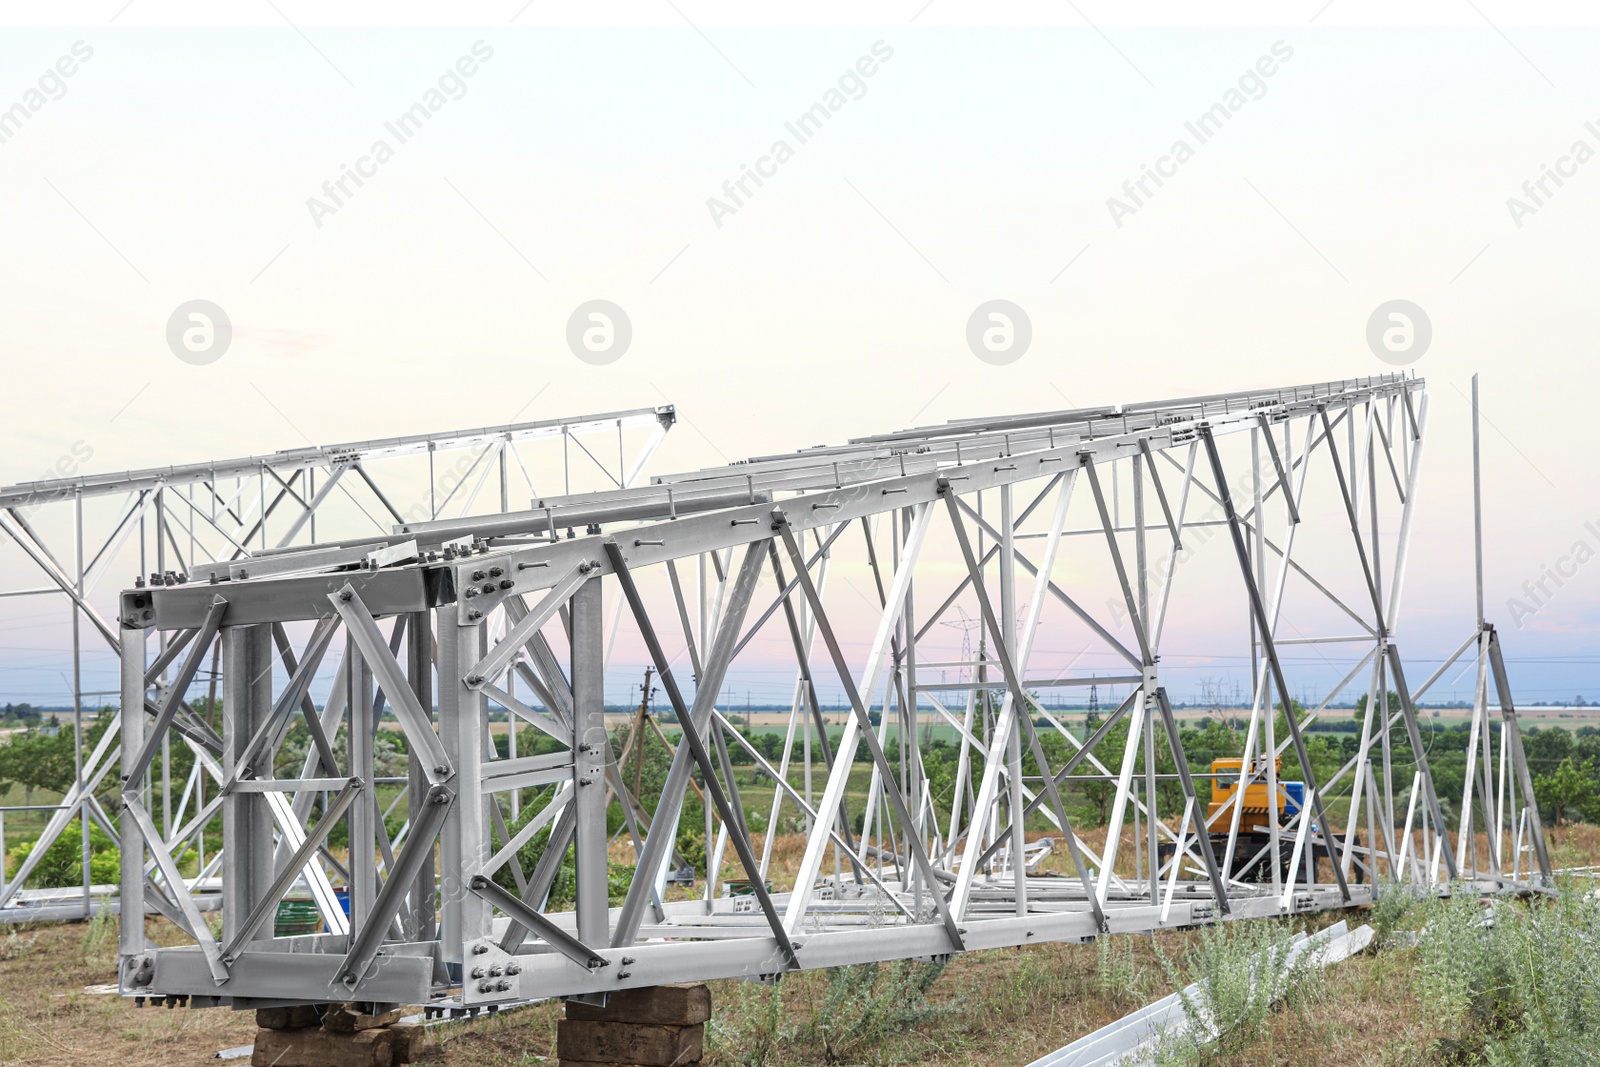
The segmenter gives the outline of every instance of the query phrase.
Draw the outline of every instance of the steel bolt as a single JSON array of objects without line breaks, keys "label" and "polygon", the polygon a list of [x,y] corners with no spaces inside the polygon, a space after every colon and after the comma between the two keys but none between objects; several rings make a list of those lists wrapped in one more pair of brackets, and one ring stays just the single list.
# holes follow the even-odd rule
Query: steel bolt
[{"label": "steel bolt", "polygon": [[502,590],[508,590],[514,587],[515,583],[512,579],[506,578],[500,581],[499,586]]},{"label": "steel bolt", "polygon": [[495,566],[490,568],[488,572],[490,577],[500,577],[504,572],[502,567]]},{"label": "steel bolt", "polygon": [[483,613],[480,611],[475,609],[468,612],[468,617],[469,621],[478,621],[483,617]]}]

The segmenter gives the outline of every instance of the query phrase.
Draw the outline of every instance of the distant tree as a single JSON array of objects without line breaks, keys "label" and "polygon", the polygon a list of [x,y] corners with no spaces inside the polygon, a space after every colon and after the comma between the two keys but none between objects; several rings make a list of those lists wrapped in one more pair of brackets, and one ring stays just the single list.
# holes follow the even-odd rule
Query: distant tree
[{"label": "distant tree", "polygon": [[[57,793],[65,793],[75,781],[74,736],[70,727],[51,732],[35,727],[12,736],[0,745],[0,781],[7,783],[0,795],[14,782],[24,786],[25,804],[31,804],[34,789],[38,788]],[[85,724],[84,748],[86,755],[110,725],[111,709],[104,709],[97,718]],[[106,784],[104,788],[113,788],[113,784]]]},{"label": "distant tree", "polygon": [[1541,806],[1552,811],[1556,825],[1560,825],[1567,814],[1576,813],[1581,816],[1592,817],[1600,813],[1600,790],[1597,786],[1595,765],[1589,760],[1579,762],[1568,756],[1562,760],[1553,773],[1538,777],[1534,782],[1536,798]]},{"label": "distant tree", "polygon": [[[1357,696],[1352,717],[1356,722],[1364,722],[1368,699],[1368,693],[1362,693]],[[1399,694],[1391,689],[1387,694],[1389,712],[1391,716],[1401,710],[1401,702]]]},{"label": "distant tree", "polygon": [[40,788],[55,792],[64,792],[71,786],[74,776],[72,734],[63,730],[52,735],[34,728],[12,736],[0,748],[0,778],[24,786],[24,804],[31,804],[34,790]]},{"label": "distant tree", "polygon": [[[1098,825],[1105,825],[1109,816],[1109,806],[1116,793],[1117,781],[1096,780],[1088,776],[1100,776],[1100,770],[1087,760],[1080,763],[1073,776],[1078,789],[1095,807],[1098,813]],[[1096,748],[1096,756],[1109,768],[1119,768],[1128,738],[1128,718],[1123,718],[1114,725]]]}]

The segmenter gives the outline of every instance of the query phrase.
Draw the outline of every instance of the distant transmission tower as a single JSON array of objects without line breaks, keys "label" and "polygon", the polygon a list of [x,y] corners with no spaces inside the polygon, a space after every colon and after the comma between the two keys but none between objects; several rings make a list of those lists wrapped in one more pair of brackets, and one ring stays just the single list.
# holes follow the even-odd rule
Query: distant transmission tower
[{"label": "distant transmission tower", "polygon": [[969,680],[972,660],[972,632],[980,627],[981,621],[969,617],[963,608],[958,606],[955,610],[958,617],[957,621],[943,621],[939,625],[961,629],[962,635],[960,661],[964,664],[960,681],[964,682]]}]

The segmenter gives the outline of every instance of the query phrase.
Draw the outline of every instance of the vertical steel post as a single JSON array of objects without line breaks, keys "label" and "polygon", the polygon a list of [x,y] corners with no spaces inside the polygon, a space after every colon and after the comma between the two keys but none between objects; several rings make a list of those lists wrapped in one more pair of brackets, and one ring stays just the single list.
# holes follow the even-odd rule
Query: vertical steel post
[{"label": "vertical steel post", "polygon": [[[223,769],[226,776],[249,777],[248,768],[236,766],[239,756],[271,713],[272,675],[271,626],[267,624],[220,627],[224,681],[223,714]],[[223,943],[229,941],[273,879],[273,818],[265,795],[241,790],[226,795],[222,807],[225,846],[221,870],[224,919]],[[258,750],[255,761],[265,761],[270,774],[271,751]],[[270,926],[255,938],[272,937]]]},{"label": "vertical steel post", "polygon": [[[433,694],[433,637],[432,616],[427,610],[410,613],[407,624],[407,680],[423,711],[431,719],[435,716]],[[430,855],[422,861],[411,893],[407,933],[414,940],[431,941],[436,935],[436,862],[433,855],[437,847],[436,842],[411,836],[404,848],[425,848]],[[429,784],[426,771],[415,758],[408,761],[407,795],[409,826],[416,827],[427,802]]]},{"label": "vertical steel post", "polygon": [[[74,495],[74,580],[76,592],[72,607],[72,627],[74,762],[74,781],[82,795],[87,796],[88,791],[84,782],[81,651],[81,600],[84,595],[83,506],[82,492],[80,488]],[[91,865],[90,816],[86,802],[80,806],[82,897],[85,918],[90,917],[92,900],[91,893],[92,876]],[[163,833],[170,833],[170,817],[163,825]],[[167,806],[170,810],[170,790],[167,791]]]},{"label": "vertical steel post", "polygon": [[373,706],[374,690],[372,669],[351,640],[348,644],[345,662],[350,684],[349,715],[349,775],[363,780],[364,789],[351,806],[348,825],[351,929],[353,935],[369,920],[376,893],[376,788],[374,782],[374,733]]},{"label": "vertical steel post", "polygon": [[437,609],[436,630],[438,653],[440,740],[456,774],[451,785],[457,794],[441,833],[441,870],[443,878],[441,957],[448,967],[459,969],[467,942],[489,936],[491,912],[487,901],[466,889],[473,877],[481,873],[488,854],[486,807],[482,784],[484,694],[465,685],[464,675],[479,653],[481,621],[464,621],[457,605],[450,604]]},{"label": "vertical steel post", "polygon": [[570,674],[573,688],[574,774],[576,920],[579,940],[592,947],[602,947],[609,941],[606,801],[604,774],[609,748],[604,719],[604,628],[601,580],[597,575],[579,586],[569,601],[572,625]]},{"label": "vertical steel post", "polygon": [[[1022,752],[1020,727],[1013,725],[1006,739],[1006,753],[1008,782],[1007,805],[1011,828],[1009,852],[1012,866],[1015,914],[1027,915],[1027,892],[1025,862],[1025,824],[1022,788]],[[1017,655],[1014,525],[1015,521],[1011,484],[1000,486],[1000,546],[999,565],[1000,607],[1000,633],[995,637],[1004,647],[1004,654],[1015,664]],[[1015,716],[1030,715],[1029,708],[1022,702],[1023,694],[1019,691],[1016,695]]]},{"label": "vertical steel post", "polygon": [[[125,628],[121,632],[120,663],[120,733],[122,762],[126,767],[144,747],[147,719],[144,708],[145,690],[145,631]],[[144,923],[144,838],[135,820],[125,816],[120,821],[120,952],[124,957],[143,951],[145,946]],[[129,785],[124,777],[123,786]]]}]

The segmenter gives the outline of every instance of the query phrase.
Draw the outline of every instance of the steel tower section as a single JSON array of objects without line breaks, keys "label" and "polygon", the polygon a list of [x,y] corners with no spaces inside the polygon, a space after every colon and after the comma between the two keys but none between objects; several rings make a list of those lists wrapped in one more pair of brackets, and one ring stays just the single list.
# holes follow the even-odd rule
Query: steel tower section
[{"label": "steel tower section", "polygon": [[[234,680],[220,738],[182,714],[182,685],[145,714],[123,717],[124,915],[153,905],[188,931],[195,945],[155,949],[135,921],[122,927],[122,991],[238,1006],[339,999],[471,1008],[526,999],[955,952],[1366,904],[1378,883],[1540,890],[1551,876],[1497,640],[1487,622],[1466,642],[1484,657],[1468,802],[1453,822],[1433,785],[1414,706],[1446,669],[1408,689],[1396,628],[1428,421],[1424,382],[1395,376],[945,424],[677,475],[490,518],[397,525],[383,547],[416,544],[412,559],[285,553],[282,573],[125,591],[117,626],[168,634],[180,681],[218,639],[236,674],[279,645],[280,665],[248,685]],[[1169,615],[1222,628],[1215,588],[1184,580],[1204,563],[1226,577],[1256,675],[1234,799],[1209,812],[1184,753],[1161,662]],[[230,918],[218,940],[200,919],[179,868],[184,836],[159,836],[142,802],[149,754],[167,731],[188,737],[219,766]],[[654,670],[682,732],[659,796],[632,797],[603,724],[604,686],[619,638]],[[786,650],[794,681],[782,755],[774,767],[717,702],[726,680],[768,646]],[[769,829],[792,810],[808,829],[797,872],[777,879],[769,842],[750,827],[729,753],[740,750],[774,786]],[[404,732],[411,757],[405,828],[389,838],[369,745],[316,741],[371,733],[381,719]],[[1308,731],[1342,689],[1361,680],[1370,693],[1356,756],[1320,773]],[[674,900],[663,889],[691,789],[708,811],[704,895]],[[1288,648],[1316,643],[1353,649],[1355,666],[1312,707],[1296,709]],[[1038,696],[1095,684],[1128,690],[1090,738],[1078,737]],[[275,939],[266,921],[299,878],[322,905],[326,932]],[[1279,762],[1304,791],[1262,844],[1243,815],[1249,785],[1281,795]],[[620,801],[637,863],[620,902],[610,899],[606,816]],[[959,610],[982,623],[972,661],[950,661],[935,626]],[[500,750],[489,732],[502,714],[558,743],[539,756]],[[1087,784],[1105,790],[1107,834],[1077,829],[1066,796]],[[935,780],[922,735],[935,722],[958,740],[954,780]],[[1123,663],[1117,674],[1054,663],[1063,634]],[[149,667],[124,640],[124,707],[148,705]],[[1047,824],[1067,856],[1064,873],[1038,870],[1041,846],[1022,834],[1026,821]],[[273,761],[274,746],[300,721],[316,743],[293,769]],[[551,887],[570,853],[575,906],[552,908]],[[1417,761],[1401,781],[1390,748],[1401,729]],[[829,731],[820,692],[843,694],[843,731]],[[549,841],[531,873],[515,855],[545,830]],[[350,884],[349,920],[318,886]],[[865,796],[851,786],[858,748],[869,760]],[[351,847],[342,861],[325,843],[341,822]],[[343,633],[330,685],[316,668]],[[506,817],[523,798],[536,808],[514,832]],[[730,867],[749,894],[717,896]],[[1487,727],[1491,675],[1501,729]],[[840,570],[872,584],[840,592]]]},{"label": "steel tower section", "polygon": [[[78,890],[23,890],[26,879],[81,809],[115,837],[113,821],[92,794],[116,763],[118,724],[108,730],[99,746],[84,750],[81,624],[85,623],[119,655],[125,632],[93,603],[96,585],[137,550],[139,581],[174,584],[282,572],[281,554],[295,555],[315,541],[336,558],[394,559],[389,533],[394,524],[521,509],[530,496],[561,503],[582,485],[625,487],[636,483],[677,416],[670,405],[293,449],[259,455],[157,468],[67,477],[0,487],[0,527],[48,585],[0,592],[0,597],[65,597],[73,628],[72,661],[77,780],[57,807],[15,878],[0,887],[0,922],[84,917],[96,895],[109,897],[114,887],[91,887],[86,861],[84,883]],[[151,814],[169,834],[200,801],[215,767],[201,760],[186,782],[171,783],[167,775],[170,741],[159,752]],[[168,634],[151,653],[149,700],[158,706],[176,683],[215,672],[196,662],[182,679],[169,675],[174,653]],[[189,740],[214,740],[213,729],[195,727]],[[181,794],[174,813],[171,792],[174,784]]]}]

